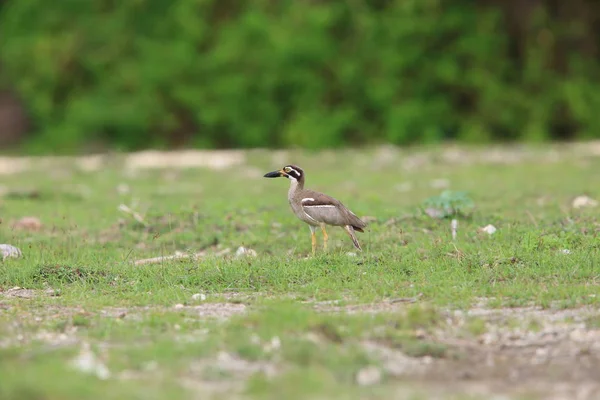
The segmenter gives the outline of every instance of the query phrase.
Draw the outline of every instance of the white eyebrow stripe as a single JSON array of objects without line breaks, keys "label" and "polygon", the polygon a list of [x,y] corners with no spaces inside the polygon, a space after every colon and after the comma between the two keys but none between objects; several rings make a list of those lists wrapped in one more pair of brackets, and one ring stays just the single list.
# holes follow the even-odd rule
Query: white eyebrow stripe
[{"label": "white eyebrow stripe", "polygon": [[291,167],[288,167],[289,169],[290,170],[285,172],[288,173],[288,174],[293,171],[294,172],[299,176],[301,175],[300,172],[295,169]]},{"label": "white eyebrow stripe", "polygon": [[314,201],[314,198],[303,198],[301,201],[301,202]]}]

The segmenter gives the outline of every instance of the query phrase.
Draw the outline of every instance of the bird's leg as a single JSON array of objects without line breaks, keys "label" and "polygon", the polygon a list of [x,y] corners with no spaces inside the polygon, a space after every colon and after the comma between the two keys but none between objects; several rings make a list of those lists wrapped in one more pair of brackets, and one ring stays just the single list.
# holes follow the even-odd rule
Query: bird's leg
[{"label": "bird's leg", "polygon": [[316,227],[311,225],[309,225],[309,226],[311,233],[312,250],[312,254],[315,255],[317,243],[316,234]]},{"label": "bird's leg", "polygon": [[324,249],[327,250],[328,244],[328,233],[327,235],[325,224],[321,224],[321,229],[323,233],[323,239]]},{"label": "bird's leg", "polygon": [[354,232],[354,228],[350,225],[346,225],[344,228],[351,238],[355,247],[359,250],[363,251],[362,250]]}]

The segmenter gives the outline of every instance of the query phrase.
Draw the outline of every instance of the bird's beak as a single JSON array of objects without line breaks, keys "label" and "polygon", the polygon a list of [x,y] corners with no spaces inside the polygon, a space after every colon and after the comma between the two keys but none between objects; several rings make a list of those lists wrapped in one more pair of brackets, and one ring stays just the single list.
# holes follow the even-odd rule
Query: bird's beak
[{"label": "bird's beak", "polygon": [[285,172],[281,170],[277,171],[270,172],[264,175],[264,177],[269,178],[274,178],[286,176]]}]

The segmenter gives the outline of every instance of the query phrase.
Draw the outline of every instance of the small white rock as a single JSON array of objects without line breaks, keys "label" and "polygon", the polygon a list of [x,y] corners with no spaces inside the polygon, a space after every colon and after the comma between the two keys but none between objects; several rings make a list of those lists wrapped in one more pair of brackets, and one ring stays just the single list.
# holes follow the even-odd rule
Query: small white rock
[{"label": "small white rock", "polygon": [[126,183],[122,183],[117,186],[117,192],[122,195],[126,194],[130,192],[130,187]]},{"label": "small white rock", "polygon": [[435,179],[430,182],[430,186],[433,188],[438,189],[445,189],[449,187],[450,185],[450,181],[447,179],[441,178],[439,179]]},{"label": "small white rock", "polygon": [[95,355],[91,350],[89,344],[84,343],[82,347],[78,356],[71,360],[70,365],[74,368],[84,373],[94,374],[100,379],[105,380],[110,377],[110,372],[106,366]]},{"label": "small white rock", "polygon": [[443,218],[446,215],[444,211],[443,210],[431,207],[427,208],[424,211],[429,217],[439,219]]},{"label": "small white rock", "polygon": [[458,225],[458,220],[456,219],[452,219],[451,224],[451,229],[452,239],[455,240],[457,235]]},{"label": "small white rock", "polygon": [[560,252],[563,254],[571,254],[571,250],[567,249],[562,249]]},{"label": "small white rock", "polygon": [[0,244],[0,253],[2,260],[6,259],[7,258],[17,258],[21,256],[22,254],[20,249],[11,245],[7,244]]},{"label": "small white rock", "polygon": [[347,252],[346,255],[350,257],[356,257],[357,255],[357,253],[353,252]]},{"label": "small white rock", "polygon": [[259,345],[261,342],[261,340],[259,336],[255,333],[253,333],[250,337],[250,343],[254,344],[255,345]]},{"label": "small white rock", "polygon": [[279,337],[275,336],[271,338],[270,342],[264,345],[262,350],[268,353],[279,350],[281,347],[281,341]]},{"label": "small white rock", "polygon": [[356,380],[357,384],[361,386],[368,386],[377,384],[381,382],[382,378],[382,374],[379,368],[372,366],[367,367],[363,368],[357,373]]},{"label": "small white rock", "polygon": [[236,257],[249,256],[253,257],[257,256],[257,254],[255,250],[251,249],[241,246],[236,251],[235,255]]},{"label": "small white rock", "polygon": [[180,303],[176,304],[174,306],[175,309],[183,309],[184,307],[184,305]]},{"label": "small white rock", "polygon": [[598,206],[598,201],[595,200],[587,196],[583,195],[575,198],[572,203],[572,207],[577,209],[585,207],[594,207]]},{"label": "small white rock", "polygon": [[195,293],[197,294],[193,294],[191,298],[196,301],[205,301],[207,297],[205,294],[201,293]]},{"label": "small white rock", "polygon": [[480,229],[482,230],[482,231],[487,233],[491,235],[495,233],[497,230],[498,229],[494,226],[490,224],[488,224],[488,225]]},{"label": "small white rock", "polygon": [[158,362],[153,360],[146,363],[142,366],[142,369],[145,371],[153,371],[157,370],[159,366]]},{"label": "small white rock", "polygon": [[220,351],[217,355],[217,361],[222,363],[226,363],[230,362],[234,360],[234,357],[229,353],[225,351]]},{"label": "small white rock", "polygon": [[413,186],[411,182],[404,182],[394,186],[394,189],[399,192],[407,192],[411,190],[412,190]]}]

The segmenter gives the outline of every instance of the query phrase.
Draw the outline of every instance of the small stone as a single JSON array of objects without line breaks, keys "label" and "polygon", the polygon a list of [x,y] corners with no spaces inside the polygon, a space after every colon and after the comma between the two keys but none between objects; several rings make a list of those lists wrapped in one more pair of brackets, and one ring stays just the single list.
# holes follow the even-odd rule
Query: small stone
[{"label": "small stone", "polygon": [[447,189],[450,185],[450,181],[447,179],[442,178],[438,179],[435,179],[430,182],[430,186],[433,188],[438,189]]},{"label": "small stone", "polygon": [[6,259],[7,258],[17,258],[21,256],[22,254],[20,249],[11,245],[7,244],[0,244],[0,253],[2,260]]},{"label": "small stone", "polygon": [[202,301],[206,300],[207,296],[205,294],[201,293],[197,293],[192,295],[192,300],[198,301]]},{"label": "small stone", "polygon": [[489,234],[490,235],[494,234],[497,230],[498,229],[494,226],[490,224],[488,224],[488,225],[482,228],[481,227],[481,232],[482,231]]},{"label": "small stone", "polygon": [[394,189],[399,192],[407,192],[411,190],[412,190],[413,186],[411,182],[404,182],[394,186]]},{"label": "small stone", "polygon": [[281,348],[281,341],[279,337],[275,336],[271,338],[270,342],[264,345],[262,350],[268,353],[278,350]]},{"label": "small stone", "polygon": [[357,253],[353,252],[347,252],[346,255],[350,257],[356,257],[357,255]]},{"label": "small stone", "polygon": [[357,373],[356,380],[357,384],[361,386],[369,386],[377,384],[381,382],[382,378],[382,374],[379,368],[372,366],[367,367],[363,368]]},{"label": "small stone", "polygon": [[157,370],[159,366],[158,362],[153,360],[154,361],[150,361],[144,364],[142,367],[143,370],[148,372]]},{"label": "small stone", "polygon": [[595,200],[587,196],[583,195],[575,198],[572,203],[572,207],[577,209],[585,207],[594,207],[598,206],[598,201]]},{"label": "small stone", "polygon": [[229,353],[225,351],[220,351],[217,355],[217,361],[221,362],[222,363],[226,363],[230,362],[234,360],[234,357]]},{"label": "small stone", "polygon": [[429,207],[424,210],[427,215],[432,218],[440,219],[444,217],[446,214],[443,210],[435,208]]},{"label": "small stone", "polygon": [[425,330],[421,329],[417,329],[415,332],[415,337],[418,339],[425,339],[427,336],[427,334]]},{"label": "small stone", "polygon": [[549,350],[546,348],[541,347],[541,348],[536,349],[535,354],[532,360],[533,365],[538,365],[543,363],[547,361],[549,353]]},{"label": "small stone", "polygon": [[563,254],[571,254],[571,250],[567,249],[562,249],[560,252]]},{"label": "small stone", "polygon": [[250,337],[250,343],[254,344],[255,345],[259,345],[261,342],[261,340],[259,336],[255,333],[253,333]]},{"label": "small stone", "polygon": [[130,187],[126,183],[122,183],[117,186],[117,192],[122,195],[126,194],[130,192]]},{"label": "small stone", "polygon": [[588,332],[583,329],[576,329],[569,333],[569,339],[575,342],[585,342],[589,335]]},{"label": "small stone", "polygon": [[60,296],[60,290],[52,289],[53,288],[49,288],[44,290],[44,293],[49,296],[55,296],[53,297]]},{"label": "small stone", "polygon": [[74,368],[84,373],[92,374],[96,375],[100,379],[105,380],[110,377],[110,372],[106,366],[99,360],[91,350],[89,344],[85,343],[82,347],[78,356],[71,360],[70,364]]},{"label": "small stone", "polygon": [[257,256],[257,254],[255,250],[251,249],[241,246],[236,251],[235,255],[236,257],[249,256],[253,257]]},{"label": "small stone", "polygon": [[35,290],[18,287],[12,287],[14,288],[8,289],[5,293],[5,295],[10,297],[27,298],[31,298],[35,297],[36,294]]},{"label": "small stone", "polygon": [[13,229],[18,229],[32,231],[39,231],[43,226],[39,218],[33,217],[27,216],[29,217],[24,217],[12,224]]},{"label": "small stone", "polygon": [[451,224],[451,229],[452,239],[455,240],[457,236],[458,224],[458,220],[456,219],[452,219]]},{"label": "small stone", "polygon": [[183,309],[184,307],[184,305],[180,303],[176,304],[174,306],[175,309]]}]

